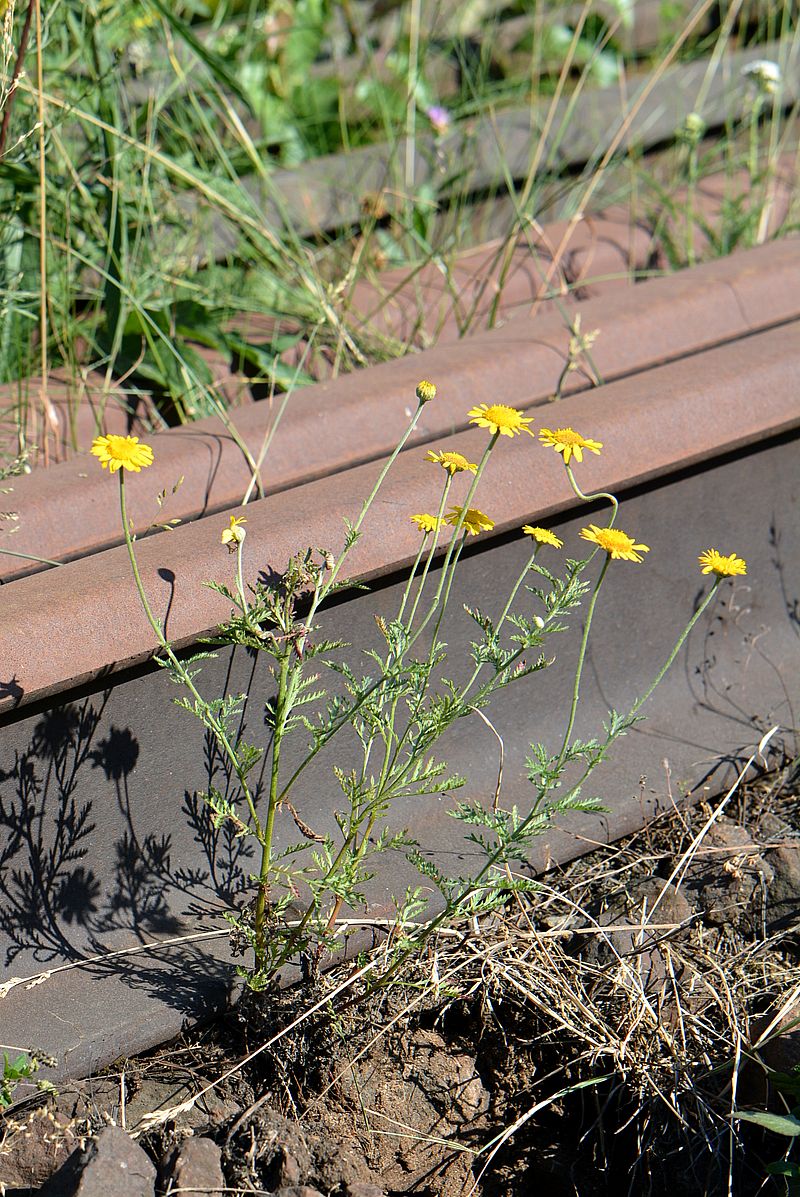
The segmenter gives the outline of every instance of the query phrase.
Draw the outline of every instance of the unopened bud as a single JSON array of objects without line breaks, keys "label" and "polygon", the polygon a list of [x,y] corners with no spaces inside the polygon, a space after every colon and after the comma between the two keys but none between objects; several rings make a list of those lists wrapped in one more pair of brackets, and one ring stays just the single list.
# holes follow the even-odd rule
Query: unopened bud
[{"label": "unopened bud", "polygon": [[221,536],[221,543],[227,546],[229,552],[236,552],[238,546],[244,541],[246,534],[245,529],[241,526],[246,522],[246,518],[240,517],[230,516],[229,526],[222,531]]},{"label": "unopened bud", "polygon": [[421,405],[427,403],[435,399],[437,393],[437,389],[435,385],[429,381],[423,380],[418,383],[416,387],[416,395]]},{"label": "unopened bud", "polygon": [[685,119],[681,131],[684,140],[692,144],[696,144],[704,137],[706,130],[706,123],[702,116],[696,112],[690,112]]},{"label": "unopened bud", "polygon": [[544,628],[546,622],[538,615],[533,615],[533,621],[534,625],[540,630]]}]

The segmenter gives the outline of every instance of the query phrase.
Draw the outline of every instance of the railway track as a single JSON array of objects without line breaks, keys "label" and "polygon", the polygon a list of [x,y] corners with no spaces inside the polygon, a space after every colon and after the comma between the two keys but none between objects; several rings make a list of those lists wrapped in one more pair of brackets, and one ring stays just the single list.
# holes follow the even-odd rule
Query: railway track
[{"label": "railway track", "polygon": [[[696,555],[711,545],[746,556],[749,574],[721,593],[647,707],[648,721],[618,744],[594,781],[609,813],[571,817],[539,841],[530,865],[538,871],[629,832],[680,795],[692,800],[717,792],[764,729],[777,724],[776,752],[796,727],[800,524],[797,518],[800,340],[797,243],[788,241],[581,303],[583,328],[601,328],[593,356],[602,386],[575,379],[571,393],[549,403],[567,346],[564,314],[550,309],[484,334],[308,389],[294,397],[273,438],[262,481],[265,496],[249,503],[246,580],[283,565],[305,545],[340,546],[343,516],[354,516],[408,415],[418,377],[434,379],[441,395],[425,408],[419,435],[401,454],[353,552],[351,572],[371,589],[339,600],[322,615],[323,632],[357,645],[374,645],[375,616],[391,617],[418,542],[409,514],[430,509],[436,487],[423,448],[450,448],[476,461],[486,437],[467,423],[467,410],[482,400],[524,408],[536,427],[570,425],[605,442],[604,453],[581,467],[586,488],[614,489],[624,503],[624,525],[652,547],[645,566],[611,569],[593,640],[576,734],[591,736],[612,706],[625,709],[655,675],[702,590]],[[210,782],[200,726],[170,703],[175,691],[165,674],[148,663],[154,644],[131,583],[126,549],[119,545],[114,483],[91,462],[76,459],[14,483],[21,528],[15,543],[68,563],[48,570],[6,558],[0,615],[2,779],[0,783],[0,987],[5,1040],[36,1045],[58,1057],[57,1074],[83,1075],[115,1057],[154,1045],[226,1000],[232,973],[221,915],[254,867],[236,848],[212,860],[215,839],[193,796]],[[251,479],[241,452],[217,425],[206,422],[152,439],[157,463],[130,483],[135,523],[146,527],[156,492],[186,476],[166,514],[184,520],[177,529],[141,538],[137,550],[145,586],[174,643],[190,646],[228,615],[229,604],[202,584],[230,570],[218,537]],[[464,556],[446,639],[455,660],[467,650],[473,627],[459,612],[465,600],[491,612],[525,561],[521,524],[545,522],[575,550],[579,530],[599,514],[574,500],[557,456],[522,438],[499,445],[478,500],[496,524]],[[531,794],[523,762],[531,741],[558,738],[577,647],[567,644],[552,668],[499,695],[491,714],[505,741],[503,804],[525,806]],[[395,814],[452,874],[469,870],[469,847],[442,797],[402,802]],[[491,795],[498,779],[497,742],[479,721],[463,720],[449,735],[443,751],[451,768],[468,775],[467,797]],[[265,740],[261,714],[271,679],[244,653],[224,653],[203,668],[205,693],[248,692],[250,738]],[[310,767],[297,804],[301,818],[320,834],[333,829],[335,793],[328,762]],[[387,862],[370,886],[370,911],[380,913],[414,876],[404,858]],[[242,411],[238,431],[257,455],[273,413],[256,403]]]}]

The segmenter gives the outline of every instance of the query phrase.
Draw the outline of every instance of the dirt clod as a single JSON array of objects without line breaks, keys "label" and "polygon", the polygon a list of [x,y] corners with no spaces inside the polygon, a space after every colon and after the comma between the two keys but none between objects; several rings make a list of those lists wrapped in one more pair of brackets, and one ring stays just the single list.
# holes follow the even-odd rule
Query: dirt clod
[{"label": "dirt clod", "polygon": [[294,1185],[290,1186],[284,1186],[280,1188],[275,1192],[274,1197],[323,1197],[319,1190],[306,1185]]},{"label": "dirt clod", "polygon": [[174,1148],[164,1161],[161,1170],[161,1186],[166,1197],[176,1190],[200,1190],[209,1197],[220,1197],[225,1186],[225,1180],[222,1172],[220,1148],[210,1139],[203,1137],[190,1137]]},{"label": "dirt clod", "polygon": [[38,1188],[83,1144],[80,1130],[69,1116],[59,1110],[41,1107],[29,1112],[26,1116],[8,1119],[0,1145],[0,1193],[4,1184],[10,1191],[16,1188]]},{"label": "dirt clod", "polygon": [[758,913],[753,908],[753,900],[773,881],[773,871],[746,829],[728,820],[720,820],[706,835],[702,845],[688,872],[685,886],[688,898],[702,910],[705,921],[714,926],[746,927]]},{"label": "dirt clod", "polygon": [[769,908],[768,931],[773,932],[796,926],[800,921],[800,838],[772,848],[764,857],[771,868],[773,875],[769,891]]},{"label": "dirt clod", "polygon": [[155,1166],[145,1152],[119,1127],[111,1125],[104,1128],[85,1150],[75,1152],[53,1176],[42,1191],[41,1197],[154,1197],[156,1176]]}]

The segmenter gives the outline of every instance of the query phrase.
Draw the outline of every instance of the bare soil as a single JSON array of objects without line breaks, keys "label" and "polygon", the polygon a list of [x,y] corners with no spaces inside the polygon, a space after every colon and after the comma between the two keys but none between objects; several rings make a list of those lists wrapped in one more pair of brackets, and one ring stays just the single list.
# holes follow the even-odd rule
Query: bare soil
[{"label": "bare soil", "polygon": [[[800,919],[800,796],[787,772],[750,784],[724,808],[702,805],[661,818],[625,842],[599,850],[544,878],[541,890],[474,928],[438,937],[399,984],[370,992],[358,981],[267,1050],[257,1050],[355,970],[344,964],[313,986],[244,996],[231,1012],[148,1055],[122,1062],[101,1076],[63,1087],[59,1095],[11,1110],[0,1133],[0,1190],[33,1194],[67,1157],[110,1120],[129,1129],[157,1164],[186,1136],[209,1136],[220,1148],[227,1193],[317,1192],[327,1197],[377,1197],[378,1193],[455,1197],[516,1197],[542,1189],[551,1197],[633,1193],[685,1197],[786,1192],[784,1180],[765,1175],[790,1142],[733,1119],[736,1108],[786,1109],[774,1077],[800,1066],[800,997],[795,997]],[[176,1108],[232,1069],[231,1075],[186,1110]]]}]

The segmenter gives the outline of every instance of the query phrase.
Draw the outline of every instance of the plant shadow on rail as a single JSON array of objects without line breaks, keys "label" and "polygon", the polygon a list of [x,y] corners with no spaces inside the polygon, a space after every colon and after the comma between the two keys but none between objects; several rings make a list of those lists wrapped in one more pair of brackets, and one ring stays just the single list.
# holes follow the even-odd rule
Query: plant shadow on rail
[{"label": "plant shadow on rail", "polygon": [[[5,970],[33,972],[156,941],[225,928],[221,913],[239,904],[248,886],[251,848],[225,827],[216,829],[199,793],[184,791],[182,807],[175,814],[175,825],[185,824],[195,846],[190,855],[180,843],[177,863],[173,834],[151,829],[152,811],[137,812],[127,784],[140,756],[140,743],[129,727],[118,727],[104,719],[109,693],[47,711],[37,720],[28,743],[9,768],[0,771],[0,959]],[[112,974],[134,987],[148,989],[163,1002],[195,1017],[206,993],[230,986],[231,965],[213,959],[200,944],[179,944],[155,954],[148,950],[81,965],[95,977]],[[209,783],[233,799],[235,784],[209,737],[205,737],[203,765]]]}]

